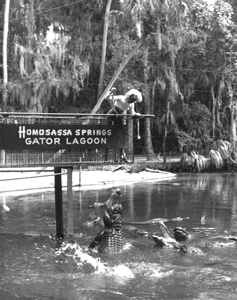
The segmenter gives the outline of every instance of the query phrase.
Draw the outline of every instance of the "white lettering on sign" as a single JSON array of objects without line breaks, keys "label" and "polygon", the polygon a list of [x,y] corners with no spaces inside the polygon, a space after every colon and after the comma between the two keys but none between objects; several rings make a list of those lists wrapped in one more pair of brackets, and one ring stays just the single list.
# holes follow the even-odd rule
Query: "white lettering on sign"
[{"label": "white lettering on sign", "polygon": [[[62,144],[71,145],[103,145],[107,144],[107,137],[112,136],[112,130],[104,128],[103,129],[97,128],[96,129],[86,128],[65,129],[45,128],[28,128],[24,126],[19,125],[18,132],[19,139],[24,139],[26,145],[50,145],[64,145]],[[65,138],[62,140],[63,136]]]},{"label": "white lettering on sign", "polygon": [[86,135],[103,136],[111,136],[112,132],[111,133],[111,129],[105,130],[107,129],[90,129],[84,130],[86,129],[80,130],[82,129],[78,129],[74,131],[76,136],[81,136],[82,134],[82,136],[86,134]]},{"label": "white lettering on sign", "polygon": [[26,138],[26,136],[63,136],[72,136],[73,133],[72,133],[71,129],[34,129],[26,129],[25,126],[19,126],[18,135],[19,133],[19,138]]},{"label": "white lettering on sign", "polygon": [[32,138],[26,138],[25,141],[26,145],[55,145],[59,144],[60,146],[60,138],[36,138],[30,139]]},{"label": "white lettering on sign", "polygon": [[106,138],[102,137],[104,138],[97,138],[99,137],[91,138],[86,138],[82,137],[84,138],[74,138],[72,139],[66,138],[66,144],[69,145],[75,145],[75,144],[79,145],[82,144],[80,145],[90,144],[88,145],[94,144],[99,145],[99,144],[103,145],[101,144],[106,144]]}]

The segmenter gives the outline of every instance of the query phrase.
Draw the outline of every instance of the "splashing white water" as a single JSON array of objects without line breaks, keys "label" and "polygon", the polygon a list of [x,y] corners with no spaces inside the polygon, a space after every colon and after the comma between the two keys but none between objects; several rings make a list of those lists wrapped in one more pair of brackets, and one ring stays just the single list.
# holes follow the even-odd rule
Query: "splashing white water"
[{"label": "splashing white water", "polygon": [[152,263],[136,262],[137,263],[133,263],[133,270],[135,275],[142,276],[146,278],[160,279],[166,277],[168,277],[174,274],[175,270],[169,265],[167,266],[160,266],[156,263]]},{"label": "splashing white water", "polygon": [[5,194],[3,197],[3,207],[5,210],[9,212],[10,210],[10,209],[6,204]]},{"label": "splashing white water", "polygon": [[132,272],[127,266],[123,265],[120,265],[116,266],[112,268],[113,270],[112,274],[118,276],[126,278],[134,278],[134,274]]},{"label": "splashing white water", "polygon": [[55,252],[56,255],[60,255],[63,253],[67,256],[72,256],[75,261],[77,265],[78,266],[82,266],[86,264],[87,264],[93,267],[95,275],[96,274],[102,274],[110,276],[112,275],[119,276],[125,278],[134,278],[134,274],[132,272],[127,266],[123,265],[122,264],[117,266],[111,267],[107,266],[105,263],[101,262],[99,258],[95,258],[90,255],[90,254],[86,252],[76,243],[72,244],[73,243],[63,243],[61,249]]},{"label": "splashing white water", "polygon": [[[131,263],[127,266],[124,264],[120,264],[116,266],[110,266],[100,260],[100,258],[96,258],[90,255],[90,253],[83,249],[76,243],[68,243],[64,242],[61,247],[60,250],[56,251],[56,255],[64,254],[64,255],[72,257],[78,267],[83,267],[88,266],[90,270],[95,274],[99,274],[107,276],[114,276],[117,278],[125,279],[125,280],[134,278],[136,276],[141,274],[146,277],[155,278],[161,278],[165,277],[170,276],[174,273],[174,270],[167,269],[157,265],[156,263],[152,263],[146,264],[141,262]],[[130,248],[131,244],[127,244],[125,248]],[[91,266],[93,269],[92,271]]]}]

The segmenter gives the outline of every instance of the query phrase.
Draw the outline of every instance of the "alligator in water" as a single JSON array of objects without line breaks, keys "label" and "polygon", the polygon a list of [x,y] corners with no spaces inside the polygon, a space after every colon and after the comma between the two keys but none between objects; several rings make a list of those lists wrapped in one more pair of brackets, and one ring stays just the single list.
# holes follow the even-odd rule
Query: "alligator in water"
[{"label": "alligator in water", "polygon": [[121,252],[125,243],[124,241],[122,229],[122,216],[121,193],[121,189],[116,189],[111,195],[109,199],[107,200],[106,209],[103,216],[104,229],[99,232],[91,243],[90,242],[89,248],[93,248],[98,247],[98,253],[106,253],[110,254],[117,253]]},{"label": "alligator in water", "polygon": [[[103,253],[117,253],[121,252],[125,243],[123,238],[122,227],[122,215],[121,194],[121,190],[115,190],[107,201],[102,204],[107,206],[103,217],[104,229],[99,232],[89,246],[89,248],[93,248],[98,247],[98,252]],[[200,245],[181,244],[181,243],[191,239],[191,235],[187,231],[181,227],[177,227],[173,230],[173,234],[170,233],[164,222],[173,221],[179,221],[190,218],[182,218],[179,217],[171,219],[158,218],[142,222],[125,222],[128,224],[158,224],[161,232],[162,236],[152,235],[153,239],[159,247],[168,247],[181,251],[179,252],[190,253],[203,254],[203,251],[199,247],[203,248],[212,247],[227,247],[235,244],[234,238],[230,237],[216,237],[217,240],[213,237],[207,241],[201,241]],[[142,230],[142,232],[138,229],[132,227],[132,229],[128,228],[128,229],[143,235],[148,235],[148,232]],[[97,224],[99,222],[99,218],[93,215],[93,224]]]},{"label": "alligator in water", "polygon": [[188,238],[189,240],[191,236],[190,235],[186,230],[181,227],[177,227],[173,230],[174,232],[173,236],[169,231],[164,222],[160,221],[159,223],[158,221],[159,228],[162,235],[163,236],[153,235],[152,236],[153,239],[159,247],[166,247],[177,248],[178,242],[186,241]]},{"label": "alligator in water", "polygon": [[235,239],[231,236],[223,236],[211,237],[208,241],[204,241],[198,242],[194,240],[195,245],[189,244],[182,244],[179,242],[184,242],[191,239],[192,237],[186,230],[181,227],[177,227],[173,230],[175,234],[171,234],[166,226],[163,222],[159,222],[159,226],[162,236],[154,235],[152,237],[153,239],[159,247],[166,247],[173,248],[181,252],[186,253],[191,253],[195,254],[204,255],[204,252],[200,248],[222,247],[226,247],[231,246],[235,244]]}]

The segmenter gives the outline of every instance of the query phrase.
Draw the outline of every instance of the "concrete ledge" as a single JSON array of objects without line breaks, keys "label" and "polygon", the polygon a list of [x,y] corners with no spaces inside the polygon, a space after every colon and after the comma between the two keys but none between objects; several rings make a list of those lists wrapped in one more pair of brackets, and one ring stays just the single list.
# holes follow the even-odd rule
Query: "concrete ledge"
[{"label": "concrete ledge", "polygon": [[[157,181],[171,179],[175,178],[177,175],[172,173],[166,172],[151,172],[143,171],[138,173],[134,173],[130,174],[124,170],[119,170],[115,172],[109,171],[91,171],[83,170],[81,173],[81,185],[79,188],[79,171],[74,169],[72,180],[73,185],[73,189],[77,190],[82,189],[102,188],[106,185],[111,186],[116,186],[124,184],[131,183],[148,181]],[[52,172],[47,171],[39,174],[35,172],[8,172],[6,173],[0,172],[0,194],[7,194],[11,193],[17,194],[22,193],[33,193],[38,192],[44,190],[54,190],[54,173],[52,169]],[[63,169],[62,181],[62,185],[64,189],[67,187],[67,172]]]}]

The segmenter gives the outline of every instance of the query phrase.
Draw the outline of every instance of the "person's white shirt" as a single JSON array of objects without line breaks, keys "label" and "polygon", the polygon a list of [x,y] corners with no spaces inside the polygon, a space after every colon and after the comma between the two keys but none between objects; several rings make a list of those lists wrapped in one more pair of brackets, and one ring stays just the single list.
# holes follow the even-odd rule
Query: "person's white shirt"
[{"label": "person's white shirt", "polygon": [[[108,99],[111,103],[112,107],[114,106],[118,108],[123,111],[124,115],[125,114],[128,112],[133,115],[139,114],[135,112],[135,103],[138,102],[142,102],[142,94],[136,89],[131,89],[124,95],[114,95],[110,93]],[[128,102],[131,100],[129,100],[131,96],[134,96],[135,100],[134,102]]]}]

